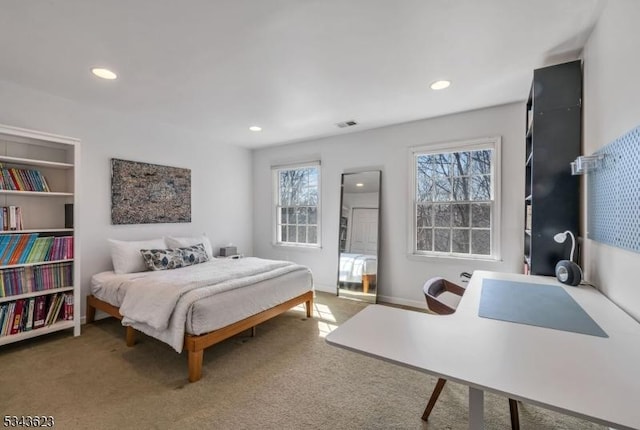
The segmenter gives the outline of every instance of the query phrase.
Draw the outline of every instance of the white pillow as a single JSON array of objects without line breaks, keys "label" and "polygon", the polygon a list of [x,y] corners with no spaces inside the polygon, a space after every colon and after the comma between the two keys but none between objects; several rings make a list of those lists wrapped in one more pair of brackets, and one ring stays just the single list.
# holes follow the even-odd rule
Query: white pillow
[{"label": "white pillow", "polygon": [[211,243],[209,239],[205,234],[201,236],[189,237],[165,237],[166,244],[170,248],[187,247],[196,245],[202,243],[209,258],[213,258],[213,252]]},{"label": "white pillow", "polygon": [[167,247],[164,238],[141,241],[124,241],[109,239],[111,250],[112,263],[116,274],[123,274],[147,271],[148,270],[143,257],[139,250],[144,249],[163,249]]}]

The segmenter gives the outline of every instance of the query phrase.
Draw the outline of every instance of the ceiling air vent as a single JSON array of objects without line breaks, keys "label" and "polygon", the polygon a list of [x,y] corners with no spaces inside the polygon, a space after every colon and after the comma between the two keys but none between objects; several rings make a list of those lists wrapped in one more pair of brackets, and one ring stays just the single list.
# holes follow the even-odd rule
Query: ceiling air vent
[{"label": "ceiling air vent", "polygon": [[335,124],[340,128],[342,128],[351,127],[357,125],[357,122],[353,120],[349,120],[351,121],[346,121]]}]

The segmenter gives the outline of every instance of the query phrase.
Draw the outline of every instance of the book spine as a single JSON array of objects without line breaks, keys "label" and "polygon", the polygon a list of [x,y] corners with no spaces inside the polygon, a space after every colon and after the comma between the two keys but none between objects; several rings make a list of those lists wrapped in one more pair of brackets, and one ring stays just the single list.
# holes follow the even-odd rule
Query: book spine
[{"label": "book spine", "polygon": [[2,177],[2,189],[5,190],[11,190],[11,189],[8,184],[9,184],[8,176],[8,172],[6,168],[2,167],[1,169],[0,167],[0,173]]},{"label": "book spine", "polygon": [[16,235],[19,236],[16,246],[10,255],[8,264],[13,265],[17,264],[28,241],[30,235],[22,234],[23,235]]},{"label": "book spine", "polygon": [[21,299],[16,301],[12,325],[10,332],[11,335],[18,333],[22,316],[23,308],[24,304],[24,300]]},{"label": "book spine", "polygon": [[4,322],[3,323],[2,331],[2,335],[5,336],[9,334],[11,328],[11,324],[13,320],[13,318],[15,307],[15,302],[10,302],[8,305]]},{"label": "book spine", "polygon": [[22,213],[22,209],[21,207],[17,207],[16,210],[17,224],[17,228],[18,230],[22,230],[24,229]]},{"label": "book spine", "polygon": [[11,230],[16,230],[17,228],[17,221],[16,206],[9,206],[8,211],[8,217],[9,215],[8,224],[8,229]]},{"label": "book spine", "polygon": [[46,296],[37,296],[35,301],[34,318],[34,323],[33,328],[36,329],[44,326],[46,313]]},{"label": "book spine", "polygon": [[46,321],[45,325],[49,326],[56,322],[61,306],[63,299],[63,294],[56,293],[52,299]]},{"label": "book spine", "polygon": [[41,181],[39,179],[39,175],[40,177],[39,171],[34,170],[30,170],[29,172],[31,178],[34,185],[34,189],[41,192],[44,191]]},{"label": "book spine", "polygon": [[31,184],[28,179],[28,175],[26,174],[26,170],[22,169],[16,169],[16,172],[19,177],[25,191],[33,191]]},{"label": "book spine", "polygon": [[18,175],[15,168],[12,168],[8,169],[12,179],[14,186],[13,190],[23,190],[22,184],[19,180]]},{"label": "book spine", "polygon": [[18,263],[21,264],[27,263],[28,259],[38,235],[37,233],[31,233],[33,234],[29,234],[29,237],[27,242],[22,253],[21,254]]},{"label": "book spine", "polygon": [[36,171],[39,180],[42,184],[42,191],[46,192],[50,192],[51,191],[45,178],[40,171]]},{"label": "book spine", "polygon": [[28,316],[26,326],[25,328],[27,331],[32,330],[33,326],[33,321],[35,305],[35,299],[36,298],[32,297],[29,299],[28,312]]},{"label": "book spine", "polygon": [[5,250],[0,260],[0,265],[8,265],[8,262],[17,243],[19,239],[16,235],[11,235],[6,245]]},{"label": "book spine", "polygon": [[26,180],[31,191],[39,191],[33,180],[33,170],[24,170],[22,171]]},{"label": "book spine", "polygon": [[1,235],[0,236],[0,264],[1,266],[2,259],[7,249],[7,245],[11,237],[11,235],[5,234]]},{"label": "book spine", "polygon": [[1,337],[3,332],[2,330],[4,323],[6,315],[6,312],[8,304],[6,303],[2,304],[0,304],[0,337]]},{"label": "book spine", "polygon": [[65,304],[64,319],[67,320],[73,320],[74,316],[74,298],[73,294],[69,293],[65,295]]}]

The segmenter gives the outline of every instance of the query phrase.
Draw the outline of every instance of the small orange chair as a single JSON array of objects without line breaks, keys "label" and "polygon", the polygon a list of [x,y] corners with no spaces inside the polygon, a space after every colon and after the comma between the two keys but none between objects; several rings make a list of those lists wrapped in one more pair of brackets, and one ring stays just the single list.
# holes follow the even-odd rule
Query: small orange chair
[{"label": "small orange chair", "polygon": [[[450,314],[454,313],[456,309],[439,298],[440,295],[447,292],[460,296],[464,294],[465,290],[464,288],[441,277],[437,277],[428,280],[423,286],[423,290],[427,303],[429,309],[433,312],[442,315]],[[427,421],[446,382],[444,378],[439,378],[423,413],[422,420]],[[512,430],[519,430],[519,418],[517,401],[509,398],[509,404]]]}]

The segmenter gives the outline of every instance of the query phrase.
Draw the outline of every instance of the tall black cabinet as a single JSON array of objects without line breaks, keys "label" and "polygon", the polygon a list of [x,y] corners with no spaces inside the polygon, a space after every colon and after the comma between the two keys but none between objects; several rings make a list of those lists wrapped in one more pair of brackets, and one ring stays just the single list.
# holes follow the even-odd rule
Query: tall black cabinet
[{"label": "tall black cabinet", "polygon": [[582,67],[581,60],[566,63],[534,70],[532,85],[527,104],[525,214],[525,272],[537,275],[554,275],[556,263],[560,260],[569,258],[571,243],[570,237],[564,244],[559,244],[554,241],[554,235],[569,230],[577,236],[579,232],[580,204],[579,176],[572,176],[570,165],[580,154],[581,141]]}]

